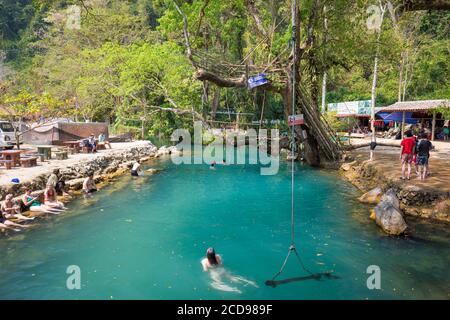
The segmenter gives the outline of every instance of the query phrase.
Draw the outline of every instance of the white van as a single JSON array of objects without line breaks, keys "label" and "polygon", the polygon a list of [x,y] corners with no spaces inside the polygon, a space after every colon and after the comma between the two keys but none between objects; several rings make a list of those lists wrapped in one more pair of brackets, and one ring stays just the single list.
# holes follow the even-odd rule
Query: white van
[{"label": "white van", "polygon": [[[4,121],[0,120],[0,148],[3,149],[13,149],[16,144],[16,140],[13,125],[8,121]],[[23,142],[22,135],[20,138],[20,144],[24,143]]]}]

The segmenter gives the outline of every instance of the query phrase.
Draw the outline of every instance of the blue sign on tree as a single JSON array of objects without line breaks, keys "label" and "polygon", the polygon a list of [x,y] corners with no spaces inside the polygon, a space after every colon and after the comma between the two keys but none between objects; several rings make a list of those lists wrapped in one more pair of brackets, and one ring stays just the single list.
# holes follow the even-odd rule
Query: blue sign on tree
[{"label": "blue sign on tree", "polygon": [[268,83],[268,79],[267,79],[265,74],[259,74],[261,75],[249,77],[248,81],[248,85],[250,89],[252,89],[256,87],[264,85]]}]

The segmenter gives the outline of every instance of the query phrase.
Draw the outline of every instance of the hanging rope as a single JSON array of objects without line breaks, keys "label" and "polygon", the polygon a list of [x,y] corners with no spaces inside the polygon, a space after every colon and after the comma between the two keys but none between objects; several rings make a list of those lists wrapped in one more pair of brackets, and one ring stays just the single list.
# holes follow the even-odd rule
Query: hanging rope
[{"label": "hanging rope", "polygon": [[[275,287],[279,284],[302,280],[313,279],[319,280],[323,276],[331,277],[330,273],[313,273],[306,268],[295,246],[295,172],[294,174],[295,166],[295,158],[291,156],[291,243],[286,257],[279,271],[273,276],[271,280],[266,281],[266,285]],[[296,61],[297,57],[296,46],[297,42],[296,27],[296,16],[298,12],[297,5],[297,0],[294,0],[292,6],[292,31],[293,33],[291,42],[292,42],[293,53],[292,78],[292,118],[296,114],[295,110],[296,102],[296,81],[297,83],[296,74],[297,70]],[[283,272],[289,258],[292,253],[294,252],[301,267],[308,275],[307,277],[302,277],[289,279],[280,281],[276,281],[276,278]],[[291,153],[295,154],[296,150],[295,135],[296,137],[295,125],[292,125],[291,135],[292,143]]]}]

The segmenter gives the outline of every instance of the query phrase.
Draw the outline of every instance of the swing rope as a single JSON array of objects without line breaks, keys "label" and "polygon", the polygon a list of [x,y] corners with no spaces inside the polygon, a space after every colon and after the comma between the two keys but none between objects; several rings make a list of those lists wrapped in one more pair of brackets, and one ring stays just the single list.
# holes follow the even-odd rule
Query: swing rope
[{"label": "swing rope", "polygon": [[[304,271],[310,275],[306,279],[314,278],[315,279],[320,278],[320,274],[314,274],[306,268],[295,246],[295,199],[294,195],[295,187],[295,176],[294,172],[295,168],[295,160],[293,156],[291,158],[291,243],[285,259],[279,271],[273,276],[271,280],[266,281],[266,285],[275,287],[277,284],[276,279],[283,271],[292,252],[294,252],[300,265]],[[293,34],[291,41],[293,50],[293,54],[292,79],[292,117],[295,117],[296,94],[296,57],[296,45],[297,39],[296,35],[295,16],[297,13],[297,5],[295,0],[294,0],[292,7],[293,18],[292,22]],[[295,136],[295,126],[293,123],[291,132],[292,146],[291,151],[294,155],[296,151]]]}]

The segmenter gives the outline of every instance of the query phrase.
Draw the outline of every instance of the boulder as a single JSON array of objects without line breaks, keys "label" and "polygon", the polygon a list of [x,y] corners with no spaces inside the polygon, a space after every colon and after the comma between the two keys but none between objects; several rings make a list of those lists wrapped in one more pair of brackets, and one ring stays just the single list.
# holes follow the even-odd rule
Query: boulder
[{"label": "boulder", "polygon": [[376,204],[380,202],[383,191],[381,188],[382,187],[377,187],[364,194],[360,197],[358,199],[360,202],[365,203],[372,204]]},{"label": "boulder", "polygon": [[151,168],[145,171],[151,175],[155,174],[161,171],[162,170]]},{"label": "boulder", "polygon": [[349,171],[351,168],[351,164],[349,163],[344,163],[343,165],[342,163],[341,170],[345,171]]},{"label": "boulder", "polygon": [[393,189],[389,189],[381,198],[381,202],[385,202],[388,203],[393,206],[396,210],[400,211],[400,202],[394,190]]},{"label": "boulder", "polygon": [[75,179],[68,181],[66,181],[66,185],[72,190],[77,190],[82,189],[85,178],[77,178],[79,179]]},{"label": "boulder", "polygon": [[375,216],[375,220],[378,225],[383,229],[383,231],[390,235],[400,235],[404,233],[407,228],[406,222],[403,218],[402,213],[391,204],[387,201],[382,201],[374,208]]}]

